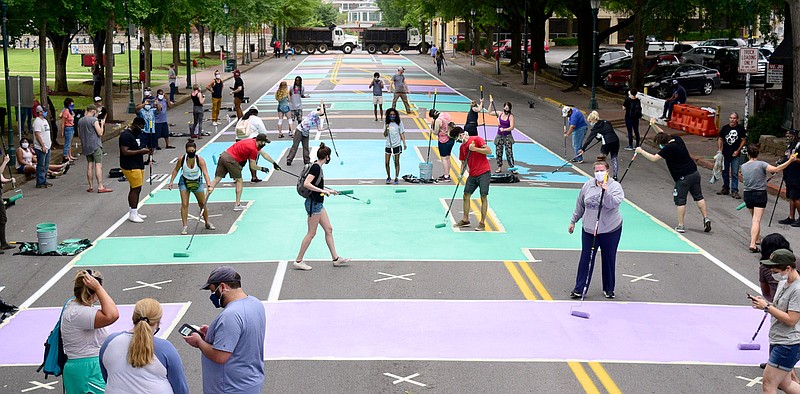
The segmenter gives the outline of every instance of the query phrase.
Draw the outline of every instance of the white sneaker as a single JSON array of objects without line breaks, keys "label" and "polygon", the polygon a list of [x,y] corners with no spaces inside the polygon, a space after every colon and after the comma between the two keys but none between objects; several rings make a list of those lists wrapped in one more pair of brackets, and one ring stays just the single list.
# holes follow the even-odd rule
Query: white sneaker
[{"label": "white sneaker", "polygon": [[130,222],[139,223],[143,223],[144,221],[142,218],[137,215],[129,215],[128,221],[129,220]]},{"label": "white sneaker", "polygon": [[212,123],[213,126],[217,126],[218,124],[219,123],[215,121],[213,122]]},{"label": "white sneaker", "polygon": [[301,261],[301,262],[294,261],[293,263],[293,267],[298,270],[310,270],[313,268],[312,267]]},{"label": "white sneaker", "polygon": [[183,235],[187,235],[188,233],[188,226],[183,226],[181,231],[180,234]]},{"label": "white sneaker", "polygon": [[210,222],[205,222],[205,228],[208,230],[216,230],[215,226]]},{"label": "white sneaker", "polygon": [[345,265],[350,262],[351,259],[349,258],[343,258],[340,256],[337,260],[333,261],[333,266],[335,267],[339,267]]},{"label": "white sneaker", "polygon": [[147,215],[139,213],[136,214],[142,219],[146,219],[147,217]]},{"label": "white sneaker", "polygon": [[236,211],[242,211],[244,210],[244,206],[240,205],[236,205],[233,210]]}]

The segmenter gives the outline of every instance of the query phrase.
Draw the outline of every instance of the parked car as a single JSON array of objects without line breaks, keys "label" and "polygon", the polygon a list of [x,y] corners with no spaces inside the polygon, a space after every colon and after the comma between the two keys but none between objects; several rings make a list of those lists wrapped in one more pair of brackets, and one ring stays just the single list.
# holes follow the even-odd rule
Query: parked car
[{"label": "parked car", "polygon": [[[616,64],[614,68],[604,72],[602,76],[606,89],[613,90],[621,90],[625,91],[629,90],[632,71],[632,59],[628,58]],[[645,57],[644,62],[644,73],[646,74],[659,65],[676,64],[680,63],[679,58],[674,54],[660,54]]]},{"label": "parked car", "polygon": [[714,38],[716,39],[711,39],[697,43],[697,46],[706,46],[729,47],[747,47],[747,42],[740,38]]},{"label": "parked car", "polygon": [[[720,48],[716,53],[714,58],[707,62],[708,66],[718,69],[720,73],[722,81],[735,85],[743,85],[746,80],[746,74],[738,72],[739,56],[741,48]],[[751,84],[765,84],[766,82],[766,74],[769,61],[764,56],[761,52],[758,52],[758,74],[751,74]],[[766,84],[767,89],[774,84]]]},{"label": "parked car", "polygon": [[[602,75],[603,72],[611,68],[618,63],[626,59],[630,58],[630,54],[623,49],[617,48],[611,48],[601,47],[599,50],[599,62],[598,67],[600,72],[598,76]],[[561,78],[573,78],[577,76],[579,63],[578,59],[579,51],[577,51],[568,58],[561,62],[560,68]]]},{"label": "parked car", "polygon": [[683,54],[683,62],[686,64],[696,64],[705,65],[709,60],[713,59],[718,49],[723,47],[711,46],[697,46]]},{"label": "parked car", "polygon": [[[511,39],[505,39],[500,41],[501,44],[499,48],[500,52],[500,56],[503,58],[510,58],[511,54]],[[544,51],[548,53],[550,48],[549,43],[546,39],[544,42]],[[531,41],[532,40],[528,39],[528,45],[527,52],[529,56],[531,53]],[[495,54],[497,54],[498,48],[496,42],[493,46],[493,50]],[[520,45],[520,51],[524,53],[524,45]]]},{"label": "parked car", "polygon": [[675,45],[674,44],[673,51],[676,52],[684,53],[686,52],[697,46],[694,44],[679,43]]},{"label": "parked car", "polygon": [[[634,44],[634,37],[633,35],[629,35],[625,42],[625,49],[630,52],[633,48]],[[654,42],[659,41],[656,37],[652,35],[647,35],[645,41],[648,42]]]},{"label": "parked car", "polygon": [[645,53],[651,55],[660,53],[673,52],[675,46],[679,44],[674,41],[653,41],[648,43]]},{"label": "parked car", "polygon": [[672,81],[677,79],[687,92],[698,92],[704,95],[708,95],[720,86],[720,74],[718,70],[694,64],[672,64],[670,65],[659,66],[644,76],[644,86],[648,88],[650,94],[660,98],[668,98],[672,92]]}]

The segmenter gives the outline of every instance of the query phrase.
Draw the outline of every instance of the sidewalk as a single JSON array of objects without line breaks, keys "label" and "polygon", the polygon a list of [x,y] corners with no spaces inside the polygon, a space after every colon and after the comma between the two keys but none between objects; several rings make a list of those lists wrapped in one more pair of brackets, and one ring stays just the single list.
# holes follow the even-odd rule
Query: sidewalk
[{"label": "sidewalk", "polygon": [[[529,74],[528,85],[522,85],[522,75],[520,66],[511,67],[501,64],[501,75],[496,75],[496,63],[492,60],[476,56],[476,66],[470,66],[471,56],[460,53],[454,59],[448,54],[447,61],[457,64],[468,71],[496,81],[499,85],[512,86],[522,93],[537,98],[537,103],[551,106],[554,111],[563,104],[568,104],[579,108],[587,115],[592,90],[582,86],[579,91],[565,92],[571,85],[547,71],[539,70],[534,88],[533,72]],[[627,135],[624,124],[623,95],[613,94],[599,88],[595,91],[600,118],[610,121],[620,135],[620,146],[627,146]],[[717,138],[702,137],[666,127],[661,127],[664,131],[681,137],[698,166],[711,170],[717,150]],[[769,194],[777,194],[782,178],[777,176],[771,179],[768,185]],[[759,159],[773,164],[779,158],[762,152]],[[652,141],[654,133],[652,130],[648,135],[647,141],[641,142],[654,148]],[[643,136],[649,122],[642,120],[640,124],[640,134]],[[714,192],[721,188],[721,183],[710,186]],[[785,189],[781,189],[781,196],[785,196]],[[704,176],[704,182],[709,181]]]}]

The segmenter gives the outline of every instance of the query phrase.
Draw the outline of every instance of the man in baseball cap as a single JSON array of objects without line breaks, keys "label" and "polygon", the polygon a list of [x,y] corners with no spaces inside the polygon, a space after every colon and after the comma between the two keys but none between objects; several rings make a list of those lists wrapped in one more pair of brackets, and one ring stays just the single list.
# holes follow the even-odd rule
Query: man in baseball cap
[{"label": "man in baseball cap", "polygon": [[200,349],[202,356],[202,368],[203,392],[210,393],[235,392],[242,393],[252,393],[261,392],[264,379],[264,345],[266,326],[266,318],[264,306],[257,298],[247,295],[241,287],[241,277],[232,267],[222,266],[212,271],[202,289],[211,291],[210,299],[216,308],[225,308],[210,324],[201,326],[199,330],[200,334],[194,333],[183,338],[188,345]]},{"label": "man in baseball cap", "polygon": [[569,105],[565,105],[562,109],[562,117],[567,119],[568,129],[565,130],[564,135],[565,139],[571,136],[573,149],[575,155],[571,161],[579,164],[583,163],[583,156],[579,152],[581,149],[583,143],[583,139],[588,129],[588,125],[582,112],[578,109]]},{"label": "man in baseball cap", "polygon": [[682,104],[686,103],[687,98],[687,94],[684,88],[682,87],[677,79],[673,79],[671,82],[673,90],[672,96],[665,100],[664,109],[662,114],[661,119],[669,121],[671,117],[672,111],[675,104]]},{"label": "man in baseball cap", "polygon": [[106,110],[103,105],[102,101],[102,97],[98,96],[97,96],[95,97],[94,98],[94,104],[96,108],[97,112],[97,114],[96,118],[101,121],[105,120],[107,114]]}]

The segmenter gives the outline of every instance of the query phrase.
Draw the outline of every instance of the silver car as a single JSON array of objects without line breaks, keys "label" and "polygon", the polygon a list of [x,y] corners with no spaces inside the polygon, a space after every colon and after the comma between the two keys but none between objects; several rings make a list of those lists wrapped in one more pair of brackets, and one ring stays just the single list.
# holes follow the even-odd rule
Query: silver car
[{"label": "silver car", "polygon": [[715,57],[716,53],[721,47],[717,46],[697,46],[683,53],[682,62],[686,64],[693,64],[706,65],[708,61]]}]

